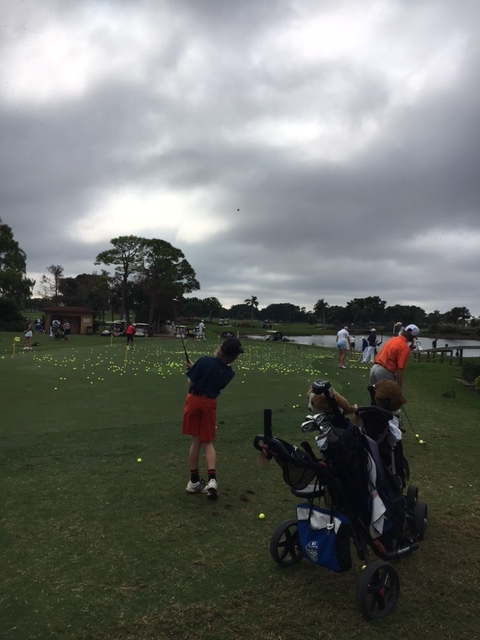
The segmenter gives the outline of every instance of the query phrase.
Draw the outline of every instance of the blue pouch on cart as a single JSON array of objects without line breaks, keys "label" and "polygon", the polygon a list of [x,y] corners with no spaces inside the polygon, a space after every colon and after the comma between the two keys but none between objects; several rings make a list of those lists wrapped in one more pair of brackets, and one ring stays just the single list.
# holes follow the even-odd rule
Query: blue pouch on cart
[{"label": "blue pouch on cart", "polygon": [[351,569],[352,563],[350,545],[350,525],[347,517],[342,514],[308,504],[297,505],[297,524],[300,543],[304,557],[313,563],[336,572],[342,572]]}]

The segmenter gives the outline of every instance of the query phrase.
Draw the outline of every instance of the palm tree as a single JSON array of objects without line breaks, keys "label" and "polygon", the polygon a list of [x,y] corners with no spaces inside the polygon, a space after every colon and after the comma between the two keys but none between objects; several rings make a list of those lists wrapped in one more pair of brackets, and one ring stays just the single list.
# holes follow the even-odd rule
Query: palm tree
[{"label": "palm tree", "polygon": [[259,306],[258,300],[256,296],[251,296],[251,298],[248,298],[244,300],[245,304],[251,308],[251,323],[253,326],[253,315],[254,309],[258,309],[258,304]]},{"label": "palm tree", "polygon": [[319,299],[316,303],[313,308],[313,310],[316,315],[320,320],[324,327],[325,327],[326,321],[326,311],[329,306],[329,304],[323,299]]}]

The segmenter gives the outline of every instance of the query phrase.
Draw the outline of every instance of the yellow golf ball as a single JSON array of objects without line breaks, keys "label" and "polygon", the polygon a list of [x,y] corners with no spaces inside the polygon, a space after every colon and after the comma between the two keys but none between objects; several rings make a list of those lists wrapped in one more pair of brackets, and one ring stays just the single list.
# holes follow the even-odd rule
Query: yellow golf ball
[{"label": "yellow golf ball", "polygon": [[137,463],[141,463],[142,462],[142,458],[137,458]]},{"label": "yellow golf ball", "polygon": [[265,517],[264,513],[260,513],[258,517],[260,519],[264,519]]}]

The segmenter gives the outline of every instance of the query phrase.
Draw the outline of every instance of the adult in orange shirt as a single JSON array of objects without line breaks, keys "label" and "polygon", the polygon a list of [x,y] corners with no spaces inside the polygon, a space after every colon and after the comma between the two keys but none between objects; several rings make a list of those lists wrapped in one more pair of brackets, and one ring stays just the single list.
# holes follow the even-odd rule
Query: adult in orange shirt
[{"label": "adult in orange shirt", "polygon": [[404,371],[411,353],[414,340],[419,334],[419,328],[413,324],[409,324],[399,335],[387,341],[377,355],[370,372],[369,381],[370,385],[374,385],[381,380],[390,380],[395,381],[401,388],[403,384]]}]

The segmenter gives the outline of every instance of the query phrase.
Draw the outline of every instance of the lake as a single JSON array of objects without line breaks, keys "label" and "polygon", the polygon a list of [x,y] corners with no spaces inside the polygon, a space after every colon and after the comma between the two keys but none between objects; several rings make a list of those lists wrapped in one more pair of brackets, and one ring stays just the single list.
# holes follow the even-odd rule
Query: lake
[{"label": "lake", "polygon": [[[331,348],[335,348],[336,344],[336,335],[313,335],[309,336],[287,336],[288,341],[298,344],[310,345],[314,345]],[[437,342],[437,348],[444,348],[447,346],[454,349],[464,346],[478,346],[478,349],[469,349],[464,351],[463,357],[480,357],[480,341],[476,340],[447,340],[439,339]],[[432,338],[420,340],[420,343],[423,349],[431,349]],[[358,353],[361,349],[362,336],[356,338],[356,350]],[[249,338],[263,340],[265,336],[255,335],[250,335]],[[392,336],[384,336],[383,342],[385,342]],[[381,341],[381,335],[377,337]]]}]

